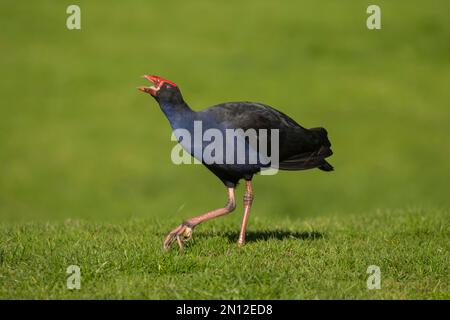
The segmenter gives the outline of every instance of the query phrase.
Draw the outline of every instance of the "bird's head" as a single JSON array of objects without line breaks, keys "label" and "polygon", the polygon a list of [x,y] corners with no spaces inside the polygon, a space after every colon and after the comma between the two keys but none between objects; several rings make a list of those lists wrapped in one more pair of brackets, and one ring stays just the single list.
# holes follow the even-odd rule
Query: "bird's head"
[{"label": "bird's head", "polygon": [[165,101],[175,103],[183,102],[183,97],[182,99],[181,93],[177,85],[173,82],[154,75],[144,75],[143,78],[145,78],[153,83],[153,85],[149,87],[145,86],[140,86],[138,89],[143,92],[148,93],[152,96],[158,101]]}]

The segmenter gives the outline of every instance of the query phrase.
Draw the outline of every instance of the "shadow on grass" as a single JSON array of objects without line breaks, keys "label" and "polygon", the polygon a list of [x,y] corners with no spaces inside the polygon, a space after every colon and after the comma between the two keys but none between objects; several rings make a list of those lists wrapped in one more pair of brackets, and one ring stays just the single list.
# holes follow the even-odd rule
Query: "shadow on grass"
[{"label": "shadow on grass", "polygon": [[[272,239],[282,240],[285,239],[312,240],[321,239],[324,235],[321,233],[316,231],[308,232],[300,232],[281,230],[269,230],[265,231],[247,231],[246,236],[246,242],[266,241]],[[239,232],[235,231],[232,231],[221,234],[226,237],[227,237],[230,242],[236,242],[239,236]]]},{"label": "shadow on grass", "polygon": [[[264,231],[247,231],[246,236],[246,242],[266,241],[273,239],[282,240],[287,239],[310,240],[315,240],[323,238],[324,234],[320,232],[315,231],[309,232],[301,232],[281,230],[266,230]],[[229,242],[237,242],[239,235],[239,231],[229,231],[225,232],[200,232],[195,235],[201,238],[206,237],[216,236],[223,237],[227,238]]]}]

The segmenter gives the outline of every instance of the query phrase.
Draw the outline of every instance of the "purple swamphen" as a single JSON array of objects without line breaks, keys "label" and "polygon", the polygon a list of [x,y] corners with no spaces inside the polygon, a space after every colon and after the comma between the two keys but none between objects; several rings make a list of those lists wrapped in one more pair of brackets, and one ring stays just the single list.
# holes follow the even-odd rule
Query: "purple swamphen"
[{"label": "purple swamphen", "polygon": [[[157,76],[148,75],[143,76],[154,84],[150,87],[142,86],[138,90],[148,93],[156,99],[174,131],[182,129],[195,136],[195,123],[202,123],[202,133],[209,129],[213,129],[226,136],[226,131],[230,129],[242,132],[253,132],[257,140],[262,138],[259,130],[277,130],[278,134],[277,147],[277,162],[275,166],[273,162],[249,161],[251,152],[256,153],[259,159],[263,159],[261,152],[250,143],[251,136],[244,137],[243,143],[245,153],[243,161],[236,160],[240,157],[235,148],[227,149],[221,154],[217,153],[215,158],[224,161],[212,161],[201,157],[207,146],[207,141],[196,142],[180,136],[175,135],[183,148],[202,163],[224,183],[228,190],[228,203],[223,207],[186,220],[168,234],[164,241],[163,247],[166,251],[175,240],[182,250],[184,242],[188,241],[192,238],[193,228],[203,222],[232,212],[235,208],[235,188],[240,180],[244,178],[246,188],[244,198],[244,214],[237,245],[245,244],[246,227],[253,198],[251,182],[253,175],[270,167],[282,170],[302,170],[316,168],[325,171],[332,171],[333,167],[324,159],[332,155],[331,144],[327,136],[327,131],[322,127],[307,129],[301,126],[295,121],[281,112],[269,106],[260,103],[248,102],[230,102],[216,105],[200,111],[193,111],[185,101],[177,85],[173,82]],[[269,139],[268,145],[274,142]],[[233,138],[239,139],[239,134]]]}]

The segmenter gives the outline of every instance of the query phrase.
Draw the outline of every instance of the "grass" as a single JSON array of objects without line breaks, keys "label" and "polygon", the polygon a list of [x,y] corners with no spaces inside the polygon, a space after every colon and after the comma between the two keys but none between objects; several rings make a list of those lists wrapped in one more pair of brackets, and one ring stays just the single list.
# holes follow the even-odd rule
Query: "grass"
[{"label": "grass", "polygon": [[[448,274],[448,225],[443,224],[444,212],[423,213],[419,210],[375,212],[368,217],[328,218],[314,218],[303,221],[284,219],[276,222],[266,219],[254,219],[248,235],[248,244],[241,249],[236,246],[238,220],[217,222],[197,229],[194,242],[182,253],[175,249],[166,254],[161,251],[162,230],[170,227],[169,221],[134,220],[121,223],[90,223],[74,220],[58,223],[30,223],[15,227],[4,227],[0,229],[3,241],[0,253],[1,280],[0,295],[4,298],[55,298],[76,299],[80,298],[197,299],[309,299],[348,298],[417,299],[426,298],[449,299]],[[66,289],[66,267],[77,264],[81,269],[81,290]],[[381,271],[381,290],[368,290],[366,285],[368,265],[378,265]]]},{"label": "grass", "polygon": [[[382,11],[382,30],[370,31],[365,25],[367,2],[341,1],[221,2],[201,1],[133,1],[124,5],[122,1],[77,1],[82,11],[82,31],[70,31],[65,28],[67,1],[38,0],[30,4],[4,0],[0,5],[0,97],[0,298],[382,298],[427,298],[448,299],[449,215],[448,178],[450,174],[450,108],[450,26],[448,1],[377,1]],[[229,100],[251,100],[271,104],[308,127],[327,127],[335,154],[329,159],[337,171],[282,172],[274,176],[255,177],[255,199],[249,223],[251,241],[240,250],[234,244],[241,217],[241,211],[197,228],[195,239],[183,255],[175,250],[165,255],[160,251],[163,235],[184,219],[225,203],[225,192],[219,181],[202,166],[174,166],[170,160],[171,143],[169,125],[153,100],[135,89],[144,83],[139,77],[145,73],[155,73],[177,82],[194,110]],[[82,290],[70,291],[65,288],[65,269],[72,263],[82,267]],[[372,264],[381,266],[382,290],[366,290],[367,267]]]}]

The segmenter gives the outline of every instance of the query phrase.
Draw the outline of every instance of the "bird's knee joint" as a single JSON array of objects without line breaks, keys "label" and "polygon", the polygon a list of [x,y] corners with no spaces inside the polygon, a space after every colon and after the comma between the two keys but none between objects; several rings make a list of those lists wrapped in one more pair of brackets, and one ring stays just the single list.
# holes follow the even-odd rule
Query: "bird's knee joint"
[{"label": "bird's knee joint", "polygon": [[236,206],[236,205],[235,201],[231,200],[230,200],[225,207],[226,208],[228,212],[230,212],[234,211],[234,210]]},{"label": "bird's knee joint", "polygon": [[244,196],[243,201],[244,199],[244,205],[251,205],[253,201],[254,197],[252,193],[245,193]]}]

